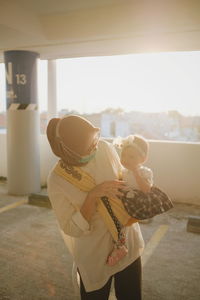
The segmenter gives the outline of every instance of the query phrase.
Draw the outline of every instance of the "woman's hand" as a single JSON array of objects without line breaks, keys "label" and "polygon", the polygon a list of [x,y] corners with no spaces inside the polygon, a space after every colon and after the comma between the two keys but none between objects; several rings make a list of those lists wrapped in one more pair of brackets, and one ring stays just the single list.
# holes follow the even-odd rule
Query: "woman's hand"
[{"label": "woman's hand", "polygon": [[125,182],[120,180],[113,180],[111,181],[105,181],[102,183],[97,185],[88,193],[91,198],[96,199],[106,196],[110,198],[114,198],[118,197],[123,196],[123,193],[120,191],[126,188]]},{"label": "woman's hand", "polygon": [[91,220],[92,216],[96,211],[97,202],[100,197],[106,196],[110,198],[114,198],[122,196],[124,194],[119,190],[122,190],[126,188],[124,181],[116,180],[112,180],[114,181],[106,181],[102,183],[95,186],[87,195],[85,201],[82,206],[80,211],[85,219],[89,222]]}]

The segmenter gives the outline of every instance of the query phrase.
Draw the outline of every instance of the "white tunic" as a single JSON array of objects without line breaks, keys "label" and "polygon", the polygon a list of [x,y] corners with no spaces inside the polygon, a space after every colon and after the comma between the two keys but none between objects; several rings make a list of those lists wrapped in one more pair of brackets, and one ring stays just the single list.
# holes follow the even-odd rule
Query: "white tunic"
[{"label": "white tunic", "polygon": [[[144,247],[144,243],[138,222],[129,227],[126,227],[126,240],[128,248],[128,254],[120,261],[116,265],[111,267],[106,264],[106,260],[113,247],[112,237],[98,212],[94,214],[89,224],[81,214],[79,210],[85,199],[86,193],[81,191],[77,188],[55,173],[52,168],[47,180],[48,190],[48,194],[65,242],[80,272],[85,288],[87,292],[99,289],[104,286],[110,277],[114,274],[124,269],[141,255]],[[115,150],[113,145],[101,140],[99,143],[96,155],[86,166],[81,168],[90,174],[95,180],[97,185],[98,184],[108,180],[113,180],[117,178],[120,166],[118,155]]]}]

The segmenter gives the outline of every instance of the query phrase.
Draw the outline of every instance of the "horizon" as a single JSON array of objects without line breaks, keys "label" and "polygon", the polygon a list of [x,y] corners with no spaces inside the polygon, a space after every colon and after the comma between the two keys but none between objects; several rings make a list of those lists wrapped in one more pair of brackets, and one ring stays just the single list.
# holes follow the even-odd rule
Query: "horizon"
[{"label": "horizon", "polygon": [[[200,74],[200,51],[193,51],[191,52],[170,52],[138,54],[108,56],[61,59],[57,59],[57,103],[58,111],[63,109],[74,110],[81,114],[99,113],[109,108],[116,109],[120,108],[127,112],[135,111],[151,113],[162,113],[170,111],[176,111],[185,116],[200,116],[200,86],[199,82]],[[40,113],[47,110],[47,61],[39,61],[38,81],[39,107]],[[5,91],[4,65],[0,63],[0,81],[2,82],[0,92],[0,99],[4,99],[0,104],[0,111],[5,110]]]},{"label": "horizon", "polygon": [[[157,115],[161,114],[165,114],[169,115],[171,113],[176,113],[182,117],[185,118],[200,118],[200,114],[198,115],[185,115],[176,110],[161,111],[153,112],[133,110],[131,111],[126,111],[122,110],[122,113],[127,114],[135,113],[140,114],[153,114]],[[111,109],[113,108],[107,107],[107,108],[101,111],[97,112],[90,112],[82,113],[75,110],[68,110],[64,108],[56,112],[59,117],[59,114],[66,110],[67,111],[66,116],[69,112],[69,114],[74,114],[87,116],[98,114],[102,114],[106,113],[106,111]],[[39,109],[39,114],[48,114],[48,111],[46,110],[40,111]],[[112,110],[114,111],[109,113],[117,113],[118,108],[120,111],[121,109],[120,107]],[[2,114],[6,114],[6,110],[0,110],[0,115]]]}]

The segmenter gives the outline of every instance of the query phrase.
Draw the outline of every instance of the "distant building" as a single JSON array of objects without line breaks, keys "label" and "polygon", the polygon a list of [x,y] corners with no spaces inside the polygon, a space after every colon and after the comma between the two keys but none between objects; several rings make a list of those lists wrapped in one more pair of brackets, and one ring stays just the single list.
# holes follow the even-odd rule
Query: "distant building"
[{"label": "distant building", "polygon": [[103,113],[101,116],[101,132],[102,136],[107,137],[115,137],[120,136],[124,137],[130,134],[130,127],[128,122],[124,115],[120,114],[121,115],[110,113]]},{"label": "distant building", "polygon": [[[200,142],[200,116],[189,117],[183,116],[176,111],[157,113],[147,113],[134,111],[126,113],[119,109],[108,109],[100,113],[88,114],[81,115],[90,121],[93,125],[101,129],[101,136],[108,138],[111,138],[119,136],[124,137],[131,134],[140,134],[148,139],[167,140],[183,141],[196,142]],[[40,132],[45,135],[48,121],[48,116],[47,112],[42,112],[40,115]],[[5,132],[6,128],[6,112],[0,112],[0,132]],[[70,114],[79,114],[78,112],[74,111],[65,110],[59,111],[59,117]]]}]

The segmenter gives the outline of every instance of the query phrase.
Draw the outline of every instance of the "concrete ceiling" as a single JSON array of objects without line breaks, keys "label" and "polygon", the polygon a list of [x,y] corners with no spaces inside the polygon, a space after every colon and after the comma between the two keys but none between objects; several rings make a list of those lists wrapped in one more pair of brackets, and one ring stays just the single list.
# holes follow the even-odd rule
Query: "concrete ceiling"
[{"label": "concrete ceiling", "polygon": [[200,0],[70,0],[0,0],[0,61],[3,61],[3,52],[7,50],[29,50],[39,52],[41,59],[49,59],[73,57],[123,54],[139,52],[184,51],[191,51],[200,50]]}]

